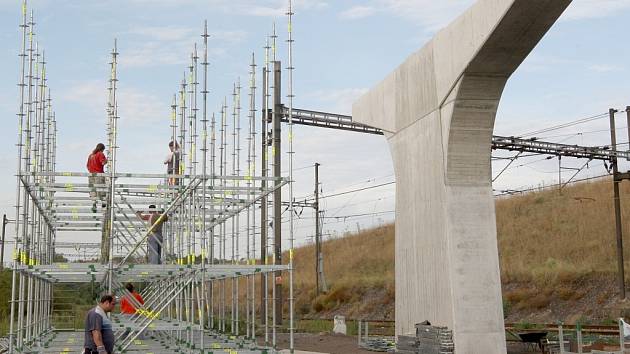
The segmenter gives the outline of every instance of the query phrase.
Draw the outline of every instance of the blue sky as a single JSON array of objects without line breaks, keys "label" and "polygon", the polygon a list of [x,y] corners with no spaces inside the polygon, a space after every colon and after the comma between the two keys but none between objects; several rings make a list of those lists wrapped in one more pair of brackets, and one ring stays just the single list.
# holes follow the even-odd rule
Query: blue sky
[{"label": "blue sky", "polygon": [[[86,154],[97,142],[105,140],[105,108],[109,53],[114,38],[118,38],[120,57],[120,134],[119,171],[161,172],[169,134],[168,124],[171,98],[178,88],[194,42],[201,43],[203,20],[208,19],[210,36],[209,112],[218,111],[219,103],[239,77],[246,83],[250,57],[253,50],[260,65],[266,36],[276,20],[278,30],[280,59],[286,58],[285,0],[124,0],[108,1],[32,0],[29,5],[35,12],[37,37],[46,52],[50,85],[59,126],[59,171],[82,171]],[[440,28],[456,17],[474,1],[468,0],[371,0],[363,1],[299,0],[295,5],[294,31],[295,107],[350,114],[352,102],[387,75],[410,54],[418,49]],[[630,14],[630,0],[574,0],[573,4],[509,81],[498,113],[495,134],[515,135],[630,105],[628,71],[627,18]],[[337,131],[297,127],[295,135],[295,166],[299,168],[320,162],[324,193],[330,193],[392,181],[394,176],[385,138]],[[13,216],[15,172],[18,91],[20,0],[0,0],[0,113],[6,123],[0,134],[5,146],[0,155],[0,212]],[[328,217],[390,211],[394,208],[393,185],[324,201]],[[557,181],[557,159],[510,169],[495,182],[495,189],[515,189]],[[607,128],[607,119],[548,134],[549,140],[577,144],[605,145],[609,140],[606,132],[587,133]],[[328,218],[324,232],[333,234],[392,220],[392,212],[379,215],[336,222]],[[297,196],[312,194],[313,169],[301,169],[295,173]],[[313,232],[312,212],[306,209],[296,224],[297,240],[304,243]],[[600,164],[594,163],[581,177],[605,173]],[[584,162],[566,160],[566,167],[577,166]],[[540,159],[518,160],[515,166]],[[619,127],[625,127],[625,120],[620,114]],[[494,170],[503,168],[498,162]]]}]

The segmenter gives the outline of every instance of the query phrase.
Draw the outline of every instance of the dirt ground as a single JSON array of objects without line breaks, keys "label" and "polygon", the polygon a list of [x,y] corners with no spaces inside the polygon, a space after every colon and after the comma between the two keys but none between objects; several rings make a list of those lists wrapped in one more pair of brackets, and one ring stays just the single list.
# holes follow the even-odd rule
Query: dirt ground
[{"label": "dirt ground", "polygon": [[[312,334],[297,333],[294,335],[295,347],[296,350],[308,351],[331,354],[373,354],[374,352],[358,348],[356,336],[333,335],[328,333]],[[508,354],[528,354],[537,352],[518,344],[510,344],[508,347]],[[277,339],[278,347],[284,349],[289,348],[289,338],[287,334],[279,334]]]},{"label": "dirt ground", "polygon": [[[329,333],[313,334],[297,333],[294,335],[295,347],[296,350],[310,351],[331,354],[370,354],[375,353],[358,348],[357,337],[353,336],[335,335]],[[277,339],[278,347],[283,349],[289,347],[289,336],[286,334],[279,334]]]}]

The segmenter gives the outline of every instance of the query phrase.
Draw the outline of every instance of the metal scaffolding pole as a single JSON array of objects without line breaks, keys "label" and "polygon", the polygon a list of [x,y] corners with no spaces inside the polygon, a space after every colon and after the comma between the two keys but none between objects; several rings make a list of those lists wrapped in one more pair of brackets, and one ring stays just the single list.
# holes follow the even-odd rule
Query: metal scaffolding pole
[{"label": "metal scaffolding pole", "polygon": [[[33,109],[33,81],[34,65],[36,58],[36,50],[33,46],[34,28],[33,12],[31,10],[29,26],[30,30],[29,35],[29,63],[28,86],[28,99],[26,104],[27,108],[24,134],[25,144],[22,156],[24,161],[23,169],[21,171],[30,172],[31,136],[31,125]],[[21,263],[26,263],[29,258],[28,250],[30,247],[30,236],[28,232],[29,225],[32,221],[28,216],[33,214],[29,212],[30,205],[29,200],[30,195],[24,192],[22,204],[22,228],[21,233],[22,249],[18,251]],[[19,284],[17,324],[17,340],[16,349],[21,350],[24,343],[24,324],[25,286],[26,278],[31,279],[21,274]],[[30,176],[26,175],[24,179],[28,182]],[[23,174],[21,172],[17,175]]]},{"label": "metal scaffolding pole", "polygon": [[[272,153],[274,161],[273,167],[274,169],[274,177],[278,178],[281,174],[281,135],[280,112],[282,111],[281,94],[281,64],[278,60],[273,62],[274,70],[274,100],[273,123],[273,142]],[[281,219],[282,209],[281,189],[277,188],[274,194],[274,215],[273,224],[274,238],[273,253],[275,265],[282,264],[281,231],[282,229],[282,221]],[[274,300],[273,313],[272,312],[274,328],[282,324],[282,273],[276,272],[274,276],[273,296]],[[276,181],[276,185],[280,182]]]},{"label": "metal scaffolding pole", "polygon": [[205,352],[205,345],[204,341],[205,333],[205,312],[207,304],[206,301],[206,280],[205,276],[207,257],[207,239],[206,220],[207,184],[208,180],[207,175],[207,146],[208,130],[207,107],[207,98],[208,90],[207,86],[208,72],[208,44],[207,21],[204,21],[204,32],[202,36],[204,43],[204,55],[202,64],[203,68],[203,86],[202,95],[203,99],[202,114],[202,123],[203,127],[202,140],[202,171],[203,175],[202,196],[202,204],[201,209],[202,213],[201,244],[201,268],[202,272],[201,283],[201,303],[199,316],[200,324],[200,349],[202,353]]},{"label": "metal scaffolding pole", "polygon": [[118,104],[116,95],[117,91],[117,58],[118,54],[117,47],[117,41],[115,38],[112,54],[112,61],[111,68],[112,72],[111,83],[112,88],[110,105],[112,124],[111,122],[112,131],[111,154],[109,164],[110,179],[109,186],[110,197],[107,207],[109,214],[108,225],[105,226],[109,230],[108,234],[107,245],[109,247],[108,256],[109,271],[108,278],[108,292],[112,293],[112,280],[114,276],[113,258],[114,246],[114,231],[115,211],[114,204],[116,180],[116,176],[117,141]]},{"label": "metal scaffolding pole", "polygon": [[[237,148],[237,111],[238,107],[237,100],[237,84],[233,84],[232,103],[232,151],[231,155],[232,159],[231,164],[232,169],[231,176],[237,176],[237,164],[236,160]],[[236,302],[237,300],[234,295],[236,288],[235,279],[231,277],[231,292],[232,290],[230,305],[231,309],[230,313],[231,319],[231,325],[230,329],[232,334],[236,334],[237,321],[236,317],[237,313],[237,306]],[[236,218],[231,218],[231,257],[230,261],[232,265],[236,263],[235,244],[236,246],[235,235],[236,230],[235,227]]]},{"label": "metal scaffolding pole", "polygon": [[289,349],[291,354],[294,352],[294,296],[293,271],[294,245],[294,215],[293,192],[293,160],[294,156],[293,145],[293,123],[292,119],[293,113],[293,73],[294,69],[293,64],[293,32],[292,30],[293,16],[292,0],[288,0],[288,9],[287,13],[288,21],[288,68],[288,89],[289,129],[288,139],[289,143],[289,211],[290,215],[289,230],[289,338]]},{"label": "metal scaffolding pole", "polygon": [[[255,164],[256,158],[256,132],[255,128],[256,108],[256,73],[255,54],[252,52],[252,61],[250,67],[250,90],[249,97],[250,101],[249,114],[248,158],[247,162],[248,166],[248,170],[246,175],[247,179],[247,188],[251,187],[251,177],[256,174]],[[255,207],[251,207],[247,214],[247,264],[255,265],[256,249],[256,235],[255,231],[256,219]],[[255,339],[255,279],[252,275],[251,280],[251,292],[248,284],[248,319],[249,323],[248,332],[250,338]],[[252,192],[249,197],[251,199],[255,198]],[[251,241],[251,249],[250,246],[250,239]]]},{"label": "metal scaffolding pole", "polygon": [[[265,59],[262,74],[262,82],[263,82],[261,103],[262,107],[261,116],[261,175],[263,178],[268,176],[268,156],[269,136],[267,127],[269,120],[269,49],[270,51],[269,39],[267,36],[265,48]],[[268,247],[268,198],[266,197],[261,200],[261,263],[265,265],[269,264],[268,259],[269,252]],[[268,276],[266,273],[261,276],[261,305],[262,323],[265,333],[265,344],[269,345],[269,332],[268,328],[269,310],[268,296],[269,292],[268,286],[269,282]],[[263,187],[266,187],[266,182],[263,182]]]},{"label": "metal scaffolding pole", "polygon": [[[22,33],[21,50],[19,55],[20,61],[20,78],[18,83],[20,94],[20,99],[18,117],[18,127],[17,148],[18,152],[17,163],[15,219],[15,226],[14,249],[12,273],[12,283],[10,307],[9,334],[9,343],[8,348],[11,354],[13,350],[16,337],[15,332],[16,301],[18,284],[18,276],[17,269],[19,262],[20,236],[21,214],[22,210],[21,189],[22,159],[23,149],[24,151],[23,138],[24,135],[23,128],[25,117],[25,110],[26,63],[27,53],[26,55],[27,32],[29,25],[27,22],[27,1],[23,0],[22,5],[22,23],[20,26]],[[19,273],[19,278],[20,284],[23,278],[23,275]],[[17,313],[21,316],[21,312]]]}]

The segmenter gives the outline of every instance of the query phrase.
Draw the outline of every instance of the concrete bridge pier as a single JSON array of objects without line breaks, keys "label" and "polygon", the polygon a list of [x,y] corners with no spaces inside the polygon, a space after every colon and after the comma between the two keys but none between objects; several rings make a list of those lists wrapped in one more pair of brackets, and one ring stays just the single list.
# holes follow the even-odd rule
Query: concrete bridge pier
[{"label": "concrete bridge pier", "polygon": [[491,140],[497,108],[507,80],[569,5],[572,0],[480,0],[417,52],[413,54],[383,81],[357,101],[353,107],[353,120],[382,129],[387,132],[397,180],[396,202],[396,331],[398,335],[414,332],[414,324],[425,320],[453,329],[456,352],[460,354],[498,354],[506,352],[494,205],[491,182]]}]

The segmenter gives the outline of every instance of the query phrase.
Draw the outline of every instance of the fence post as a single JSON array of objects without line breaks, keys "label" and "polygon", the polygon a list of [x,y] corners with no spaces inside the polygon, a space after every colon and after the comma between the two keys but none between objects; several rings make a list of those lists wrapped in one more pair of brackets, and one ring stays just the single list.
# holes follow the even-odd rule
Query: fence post
[{"label": "fence post", "polygon": [[581,325],[579,322],[576,327],[577,331],[577,346],[578,354],[583,354],[583,345],[582,330]]},{"label": "fence post", "polygon": [[357,325],[358,333],[358,344],[360,347],[361,343],[361,338],[362,330],[361,325],[362,327],[362,322],[361,320],[357,320],[358,322],[358,327]]},{"label": "fence post", "polygon": [[620,353],[623,354],[625,353],[625,347],[624,328],[623,323],[621,317],[619,321],[618,320],[619,328],[619,333],[620,349]]},{"label": "fence post", "polygon": [[562,328],[562,323],[561,321],[559,325],[558,323],[558,341],[560,344],[560,354],[565,354],[564,349],[564,331]]}]

